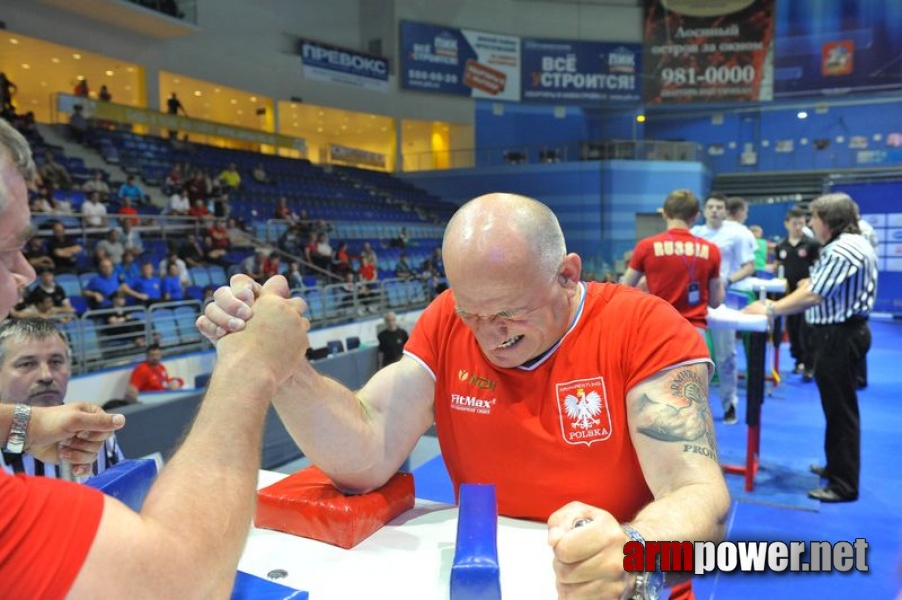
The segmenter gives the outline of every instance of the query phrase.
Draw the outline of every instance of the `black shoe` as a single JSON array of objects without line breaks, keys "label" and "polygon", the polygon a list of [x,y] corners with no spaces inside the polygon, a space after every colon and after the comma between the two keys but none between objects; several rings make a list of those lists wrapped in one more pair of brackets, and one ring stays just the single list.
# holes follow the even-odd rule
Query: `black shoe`
[{"label": "black shoe", "polygon": [[729,425],[736,424],[737,420],[736,411],[734,406],[731,406],[725,411],[723,423]]},{"label": "black shoe", "polygon": [[801,374],[803,373],[805,368],[803,363],[799,362],[796,362],[794,368],[792,372],[795,374]]},{"label": "black shoe", "polygon": [[814,379],[814,374],[813,369],[807,368],[805,368],[803,372],[803,376],[802,378],[803,382],[810,382]]},{"label": "black shoe", "polygon": [[868,385],[867,381],[866,381],[859,379],[856,383],[856,388],[857,390],[861,390],[866,389]]},{"label": "black shoe", "polygon": [[809,491],[807,495],[811,498],[822,502],[831,503],[851,502],[857,500],[857,495],[841,495],[827,486]]},{"label": "black shoe", "polygon": [[810,470],[812,473],[824,478],[827,477],[826,467],[816,464],[810,464]]}]

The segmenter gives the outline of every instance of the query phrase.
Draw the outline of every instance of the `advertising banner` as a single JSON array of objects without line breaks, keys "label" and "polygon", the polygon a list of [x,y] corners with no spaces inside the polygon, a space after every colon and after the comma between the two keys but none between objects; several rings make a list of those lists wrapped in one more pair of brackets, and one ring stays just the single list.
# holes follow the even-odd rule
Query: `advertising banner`
[{"label": "advertising banner", "polygon": [[634,103],[641,101],[641,60],[642,46],[635,44],[550,40],[524,39],[522,43],[522,101],[528,102],[567,104]]},{"label": "advertising banner", "polygon": [[774,0],[645,0],[644,49],[643,61],[645,102],[649,104],[754,101],[771,100],[773,95],[773,68]]},{"label": "advertising banner", "polygon": [[389,71],[387,59],[373,56],[308,40],[301,40],[301,56],[303,64],[303,74],[305,78],[320,81],[343,84],[365,89],[383,92],[388,91],[388,75]]},{"label": "advertising banner", "polygon": [[401,26],[401,47],[400,70],[402,88],[414,90],[500,100],[520,101],[520,41],[518,37],[402,21]]},{"label": "advertising banner", "polygon": [[902,38],[899,34],[899,27],[902,22],[902,3],[883,0],[859,0],[852,2],[841,0],[793,0],[777,2],[776,12],[775,97],[785,97],[853,92],[870,92],[902,88]]},{"label": "advertising banner", "polygon": [[360,149],[333,144],[330,144],[330,155],[332,160],[353,164],[384,168],[386,163],[385,154],[371,152]]}]

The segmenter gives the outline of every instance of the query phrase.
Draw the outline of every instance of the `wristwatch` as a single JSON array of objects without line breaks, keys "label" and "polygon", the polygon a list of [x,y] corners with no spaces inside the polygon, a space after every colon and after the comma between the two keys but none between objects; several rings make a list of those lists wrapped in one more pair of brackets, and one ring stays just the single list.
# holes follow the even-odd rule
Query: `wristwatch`
[{"label": "wristwatch", "polygon": [[5,451],[10,453],[21,454],[24,448],[28,424],[32,410],[31,406],[23,404],[16,404],[14,410],[11,426],[8,436]]},{"label": "wristwatch", "polygon": [[[644,571],[638,573],[632,593],[628,596],[629,600],[657,600],[661,598],[663,589],[664,576],[662,571],[660,571],[660,553],[656,557],[656,565],[657,569],[654,571]],[[635,529],[627,525],[621,525],[621,528],[628,537],[633,541],[639,542],[645,549],[646,541],[642,535]]]}]

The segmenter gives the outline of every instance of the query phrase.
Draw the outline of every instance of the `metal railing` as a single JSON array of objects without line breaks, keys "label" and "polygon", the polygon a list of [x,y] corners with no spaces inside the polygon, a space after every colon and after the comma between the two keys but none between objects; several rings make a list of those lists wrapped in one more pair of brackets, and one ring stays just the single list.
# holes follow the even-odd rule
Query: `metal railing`
[{"label": "metal railing", "polygon": [[160,302],[147,307],[141,306],[128,306],[120,308],[91,309],[77,317],[61,315],[54,318],[69,339],[72,355],[72,373],[79,373],[132,363],[143,359],[148,344],[159,343],[165,354],[183,353],[210,347],[208,343],[195,327],[194,322],[203,307],[197,299],[171,302]]},{"label": "metal railing", "polygon": [[443,279],[431,278],[401,279],[391,278],[368,282],[354,282],[312,287],[296,287],[291,290],[292,296],[303,298],[308,306],[305,316],[309,318],[313,327],[328,326],[373,315],[381,315],[390,310],[404,311],[425,308],[442,288],[445,283]]},{"label": "metal railing", "polygon": [[606,141],[585,141],[568,144],[546,145],[530,145],[405,153],[402,158],[403,171],[435,170],[513,165],[553,163],[594,160],[654,160],[706,162],[707,157],[699,144],[692,142],[641,140],[610,140]]}]

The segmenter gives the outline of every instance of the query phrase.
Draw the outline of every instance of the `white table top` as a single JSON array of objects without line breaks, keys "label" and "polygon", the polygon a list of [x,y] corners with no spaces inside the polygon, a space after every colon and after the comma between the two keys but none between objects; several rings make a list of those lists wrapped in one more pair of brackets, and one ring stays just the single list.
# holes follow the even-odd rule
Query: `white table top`
[{"label": "white table top", "polygon": [[[456,539],[458,508],[447,504],[417,500],[414,508],[402,514],[356,547],[347,550],[324,543],[274,531],[252,528],[238,569],[265,579],[271,570],[283,569],[288,575],[275,582],[309,592],[311,600],[344,600],[362,598],[370,600],[447,600],[450,592],[450,574]],[[500,517],[498,525],[498,548],[503,598],[556,599],[551,549],[547,544],[546,524]],[[271,471],[260,471],[258,489],[272,484],[285,476]]]},{"label": "white table top", "polygon": [[787,280],[784,278],[764,279],[756,277],[748,277],[729,286],[730,290],[746,292],[757,292],[764,291],[770,293],[785,293],[787,288]]},{"label": "white table top", "polygon": [[729,308],[722,304],[715,309],[708,307],[707,322],[708,329],[733,329],[738,331],[759,332],[767,332],[768,324],[767,316],[747,314],[737,310]]}]

